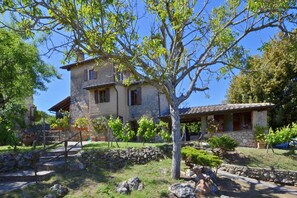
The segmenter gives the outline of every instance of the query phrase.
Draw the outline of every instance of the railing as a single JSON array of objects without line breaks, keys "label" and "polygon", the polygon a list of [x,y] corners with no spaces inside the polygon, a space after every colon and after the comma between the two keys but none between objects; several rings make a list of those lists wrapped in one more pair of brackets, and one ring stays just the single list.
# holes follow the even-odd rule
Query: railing
[{"label": "railing", "polygon": [[[83,148],[82,139],[82,134],[80,130],[79,132],[73,135],[69,138],[65,140],[59,142],[55,144],[41,150],[33,152],[33,165],[36,182],[36,184],[38,180],[37,176],[38,168],[37,162],[40,155],[41,157],[41,153],[49,151],[49,150],[57,147],[58,145],[63,144],[64,144],[64,153],[62,153],[46,161],[39,163],[40,167],[41,166],[45,163],[47,163],[53,161],[57,159],[61,156],[64,155],[64,159],[65,163],[66,164],[68,157],[68,152],[79,144],[81,144],[81,148]],[[69,147],[68,144],[69,141],[79,135],[79,141],[75,144]]]}]

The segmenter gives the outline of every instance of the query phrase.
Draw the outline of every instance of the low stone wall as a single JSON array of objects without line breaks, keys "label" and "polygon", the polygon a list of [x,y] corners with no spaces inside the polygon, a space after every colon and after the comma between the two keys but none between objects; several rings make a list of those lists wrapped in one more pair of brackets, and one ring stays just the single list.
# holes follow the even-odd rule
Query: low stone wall
[{"label": "low stone wall", "polygon": [[228,172],[232,174],[236,174],[236,175],[248,177],[261,180],[264,181],[269,181],[277,183],[289,185],[293,185],[297,186],[297,171],[279,170],[270,169],[264,168],[258,168],[242,166],[225,164],[221,165],[220,170]]},{"label": "low stone wall", "polygon": [[121,168],[127,165],[132,164],[145,164],[153,160],[158,160],[162,159],[167,156],[169,156],[172,151],[172,146],[168,145],[169,146],[166,145],[160,148],[154,147],[133,148],[131,148],[124,150],[104,150],[106,151],[94,150],[84,151],[81,153],[82,159],[82,163],[83,163],[88,167],[92,166],[94,164],[92,163],[96,163],[100,162],[108,168],[113,169]]},{"label": "low stone wall", "polygon": [[257,143],[252,130],[241,130],[239,131],[235,131],[225,132],[215,133],[215,135],[219,136],[226,135],[235,139],[239,144],[239,146],[248,147],[256,147],[256,145]]},{"label": "low stone wall", "polygon": [[32,168],[33,166],[33,154],[32,152],[18,153],[9,153],[11,152],[0,155],[0,172],[5,172],[17,169],[25,169]]}]

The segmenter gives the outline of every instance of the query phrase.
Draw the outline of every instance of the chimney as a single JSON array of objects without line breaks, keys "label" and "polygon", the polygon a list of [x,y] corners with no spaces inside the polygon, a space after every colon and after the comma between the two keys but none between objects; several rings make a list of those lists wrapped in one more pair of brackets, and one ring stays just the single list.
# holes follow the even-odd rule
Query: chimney
[{"label": "chimney", "polygon": [[80,62],[84,61],[84,52],[83,54],[82,50],[78,49],[76,49],[76,62]]}]

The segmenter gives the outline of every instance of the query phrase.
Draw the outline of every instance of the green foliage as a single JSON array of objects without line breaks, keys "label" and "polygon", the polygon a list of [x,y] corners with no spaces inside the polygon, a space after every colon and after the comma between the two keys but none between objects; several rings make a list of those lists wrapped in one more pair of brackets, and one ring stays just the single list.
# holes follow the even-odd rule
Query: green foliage
[{"label": "green foliage", "polygon": [[181,128],[186,127],[187,127],[190,133],[193,134],[198,134],[200,131],[201,126],[201,122],[193,122],[189,123],[183,123],[181,124]]},{"label": "green foliage", "polygon": [[80,118],[77,118],[75,121],[74,126],[78,128],[84,128],[88,127],[89,123],[89,119],[84,117]]},{"label": "green foliage", "polygon": [[135,135],[134,131],[131,130],[130,127],[129,123],[126,123],[124,126],[123,124],[119,117],[118,117],[115,119],[111,116],[109,120],[108,119],[108,124],[109,128],[113,131],[114,136],[119,140],[121,140],[127,142],[132,139]]},{"label": "green foliage", "polygon": [[28,111],[26,104],[29,98],[33,95],[35,91],[42,90],[46,90],[45,83],[50,82],[53,78],[58,77],[56,70],[53,67],[46,64],[40,59],[37,48],[34,44],[29,44],[24,41],[21,36],[13,31],[10,31],[4,28],[0,28],[0,52],[1,50],[0,59],[0,116],[2,120],[0,123],[1,137],[0,137],[2,144],[8,144],[15,139],[13,134],[8,134],[13,132],[16,126],[23,128],[25,124],[24,120],[26,111]]},{"label": "green foliage", "polygon": [[70,123],[70,113],[67,111],[60,110],[59,113],[63,116],[60,118],[56,119],[56,121],[49,126],[54,129],[57,128],[62,128],[60,129],[65,130],[69,129]]},{"label": "green foliage", "polygon": [[218,127],[218,125],[214,119],[212,118],[213,119],[208,119],[207,122],[207,132],[211,134],[213,134],[217,131]]},{"label": "green foliage", "polygon": [[236,150],[234,149],[238,146],[238,142],[235,141],[234,138],[224,135],[220,137],[216,136],[209,138],[209,144],[212,149],[218,149],[223,153],[227,152],[225,151]]},{"label": "green foliage", "polygon": [[266,142],[271,145],[277,144],[279,143],[290,142],[292,138],[296,138],[297,136],[297,125],[296,123],[292,123],[292,125],[289,125],[280,129],[274,131],[271,129],[270,128],[269,133],[266,138]]},{"label": "green foliage", "polygon": [[268,118],[269,125],[274,129],[285,126],[293,122],[297,122],[297,108],[296,110],[297,102],[296,98],[297,92],[297,83],[296,79],[297,71],[297,38],[296,34],[287,36],[283,34],[279,34],[278,36],[267,43],[262,47],[263,52],[262,56],[255,56],[249,57],[246,67],[247,70],[241,71],[239,75],[233,78],[229,88],[227,96],[230,103],[237,103],[270,102],[276,105],[268,112],[269,120]]},{"label": "green foliage", "polygon": [[262,126],[258,125],[257,124],[254,128],[253,133],[254,131],[254,135],[257,141],[260,142],[265,142],[266,136],[267,127]]},{"label": "green foliage", "polygon": [[171,135],[168,127],[168,123],[161,121],[156,125],[155,132],[155,133],[159,135],[160,137],[161,135],[162,140],[166,142],[167,142],[171,139]]},{"label": "green foliage", "polygon": [[[150,0],[145,1],[140,5],[137,0],[126,1],[122,0],[116,1],[109,0],[97,1],[87,1],[83,0],[69,1],[52,0],[34,4],[30,1],[20,1],[2,0],[3,4],[0,8],[0,12],[4,15],[13,15],[11,27],[23,32],[24,36],[33,36],[41,32],[50,36],[57,34],[60,36],[64,35],[67,42],[50,43],[51,47],[57,50],[65,49],[81,49],[91,57],[101,57],[115,64],[117,69],[129,72],[135,80],[145,81],[154,86],[161,92],[165,94],[171,109],[173,110],[171,116],[178,116],[178,108],[193,92],[205,90],[209,87],[199,87],[197,81],[201,79],[202,84],[209,84],[212,74],[216,74],[219,68],[219,76],[227,74],[234,68],[243,67],[246,60],[245,51],[240,44],[245,37],[250,34],[268,27],[281,27],[282,31],[287,28],[283,25],[296,22],[296,1],[290,1],[280,2],[280,8],[275,9],[279,5],[277,0],[270,1],[260,0],[255,4],[250,1],[229,0],[203,4],[199,1],[185,0],[160,1]],[[180,92],[176,91],[183,81],[188,81],[190,86]],[[66,58],[75,57],[75,50],[65,53]],[[173,152],[177,158],[174,163],[180,163],[178,150]],[[174,128],[178,128],[180,120],[176,120]],[[144,34],[140,31],[144,29],[150,29]],[[180,136],[180,131],[174,131],[176,136]],[[175,170],[175,175],[179,176],[180,170]],[[179,147],[179,141],[173,143]],[[141,8],[143,12],[136,12]],[[140,18],[138,14],[145,14]],[[155,21],[150,24],[146,21]],[[181,167],[177,165],[172,168]]]},{"label": "green foliage", "polygon": [[126,142],[127,142],[133,138],[134,136],[135,138],[135,133],[134,131],[130,129],[130,127],[129,123],[126,123],[123,128],[122,131],[122,135],[121,139]]},{"label": "green foliage", "polygon": [[114,135],[117,139],[121,139],[122,138],[122,134],[123,124],[119,117],[118,117],[115,119],[111,116],[108,121],[108,125],[111,130],[112,130]]},{"label": "green foliage", "polygon": [[156,135],[155,130],[155,128],[154,123],[152,118],[149,118],[145,116],[143,116],[137,121],[138,125],[137,136],[142,137],[144,142],[146,142],[148,141]]},{"label": "green foliage", "polygon": [[222,164],[222,160],[217,156],[207,152],[207,151],[202,150],[198,150],[192,147],[183,147],[181,151],[182,156],[189,162],[198,165],[212,167],[218,167]]},{"label": "green foliage", "polygon": [[107,118],[103,116],[101,116],[97,118],[91,120],[92,125],[94,129],[97,134],[102,134],[107,135],[108,131],[109,122]]}]

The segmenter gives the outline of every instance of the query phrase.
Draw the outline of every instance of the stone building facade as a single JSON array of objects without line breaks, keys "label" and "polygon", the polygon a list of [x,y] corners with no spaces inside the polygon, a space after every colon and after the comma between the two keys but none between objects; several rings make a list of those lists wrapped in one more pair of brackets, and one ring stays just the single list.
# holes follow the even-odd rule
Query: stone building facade
[{"label": "stone building facade", "polygon": [[84,60],[77,63],[60,67],[71,72],[70,114],[72,123],[79,117],[95,118],[101,116],[118,116],[125,122],[135,123],[141,116],[146,115],[155,119],[157,119],[163,112],[167,112],[169,108],[165,95],[161,93],[154,87],[144,82],[134,82],[127,86],[123,84],[123,80],[129,77],[129,73],[121,72],[116,72],[116,70],[113,63],[100,61],[94,59]]},{"label": "stone building facade", "polygon": [[[71,118],[71,123],[74,123],[77,118],[84,117],[92,119],[101,116],[108,116],[120,117],[124,123],[129,122],[132,129],[137,130],[137,120],[144,115],[151,117],[156,121],[160,119],[170,123],[169,106],[165,94],[160,93],[156,88],[147,83],[134,81],[128,86],[124,85],[123,81],[129,77],[129,72],[117,72],[114,64],[108,61],[102,61],[95,59],[83,60],[81,58],[79,62],[60,67],[71,72],[71,91],[70,96],[49,109],[56,112],[60,109],[69,110]],[[202,106],[180,109],[181,123],[194,122],[201,122],[201,126],[200,133],[207,133],[209,119],[212,120],[217,124],[216,134],[219,136],[225,134],[235,138],[239,143],[240,146],[256,146],[256,141],[253,133],[253,129],[256,125],[267,126],[267,111],[274,106],[268,103],[254,103],[250,104],[227,104]]]}]

